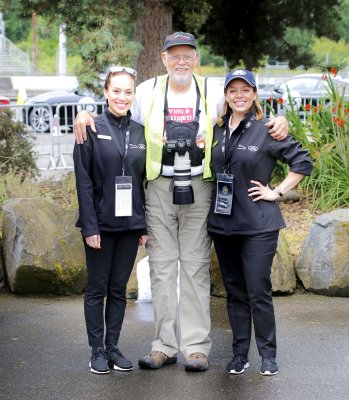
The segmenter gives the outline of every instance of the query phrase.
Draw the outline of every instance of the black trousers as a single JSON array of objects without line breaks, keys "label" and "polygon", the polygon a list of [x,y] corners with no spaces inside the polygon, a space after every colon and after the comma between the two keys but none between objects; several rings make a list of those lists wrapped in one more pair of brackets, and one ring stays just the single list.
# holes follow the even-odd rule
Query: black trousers
[{"label": "black trousers", "polygon": [[[84,308],[88,339],[90,347],[103,347],[104,331],[104,322],[106,329],[104,345],[112,345],[116,346],[118,342],[126,308],[126,288],[134,263],[137,253],[140,235],[140,231],[128,231],[124,232],[101,232],[101,249],[94,249],[89,247],[84,240],[88,278],[87,285],[85,291]],[[105,309],[104,313],[104,301],[106,295]]]},{"label": "black trousers", "polygon": [[227,295],[227,310],[233,334],[233,354],[248,354],[251,338],[251,326],[253,321],[256,342],[260,357],[276,357],[276,331],[275,318],[272,297],[271,271],[272,261],[276,251],[278,238],[278,231],[252,235],[233,235],[229,236],[211,233],[213,239]]}]

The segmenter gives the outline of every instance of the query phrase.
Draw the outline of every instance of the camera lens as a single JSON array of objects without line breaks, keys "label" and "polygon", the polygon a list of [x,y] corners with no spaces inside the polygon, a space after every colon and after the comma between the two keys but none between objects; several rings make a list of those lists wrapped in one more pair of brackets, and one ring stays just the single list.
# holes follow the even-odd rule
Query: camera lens
[{"label": "camera lens", "polygon": [[191,184],[191,163],[188,151],[181,157],[176,151],[174,159],[174,178],[173,203],[178,205],[185,204],[194,204],[194,197],[193,190]]}]

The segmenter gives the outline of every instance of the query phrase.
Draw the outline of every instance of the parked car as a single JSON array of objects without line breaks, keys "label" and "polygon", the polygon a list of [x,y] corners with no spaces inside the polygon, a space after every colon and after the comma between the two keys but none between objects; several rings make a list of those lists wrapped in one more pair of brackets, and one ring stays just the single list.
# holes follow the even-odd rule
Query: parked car
[{"label": "parked car", "polygon": [[[323,74],[303,74],[291,77],[273,87],[272,89],[259,91],[259,97],[266,108],[266,116],[270,116],[270,109],[273,109],[276,114],[281,114],[285,112],[285,109],[290,109],[291,103],[295,110],[299,110],[302,118],[306,117],[304,110],[307,110],[307,105],[318,106],[320,98],[328,98],[329,81],[323,78]],[[349,82],[339,77],[331,77],[332,82],[340,93],[344,92],[345,98],[349,99]]]},{"label": "parked car", "polygon": [[[292,77],[277,85],[273,88],[272,93],[273,97],[277,99],[284,96],[286,94],[287,96],[288,90],[292,92],[297,92],[302,97],[308,96],[311,98],[315,98],[326,97],[328,92],[327,91],[329,87],[329,82],[327,79],[323,79],[323,74],[304,74]],[[335,86],[339,91],[344,90],[345,95],[349,97],[349,84],[343,79],[339,77],[330,77]]]},{"label": "parked car", "polygon": [[[72,90],[59,90],[46,92],[30,98],[28,98],[23,109],[23,116],[24,122],[32,127],[34,131],[45,132],[49,132],[53,122],[54,115],[58,112],[58,122],[61,129],[68,130],[72,128],[75,117],[78,111],[82,109],[97,113],[101,113],[104,107],[105,102],[103,98],[95,96],[89,92],[78,89]],[[57,105],[63,104],[59,108],[57,111]]]},{"label": "parked car", "polygon": [[11,104],[10,103],[10,99],[6,98],[8,97],[2,96],[0,94],[0,106],[7,105]]}]

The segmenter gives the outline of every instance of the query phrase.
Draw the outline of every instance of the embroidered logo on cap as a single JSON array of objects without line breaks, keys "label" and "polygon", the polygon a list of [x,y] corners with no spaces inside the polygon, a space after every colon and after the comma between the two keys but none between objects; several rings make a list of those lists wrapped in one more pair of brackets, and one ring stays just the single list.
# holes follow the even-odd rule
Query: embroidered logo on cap
[{"label": "embroidered logo on cap", "polygon": [[233,75],[246,75],[246,72],[243,70],[237,70],[233,72]]},{"label": "embroidered logo on cap", "polygon": [[180,38],[191,39],[189,35],[186,35],[182,33],[178,33],[178,34],[171,35],[174,36],[176,38]]}]

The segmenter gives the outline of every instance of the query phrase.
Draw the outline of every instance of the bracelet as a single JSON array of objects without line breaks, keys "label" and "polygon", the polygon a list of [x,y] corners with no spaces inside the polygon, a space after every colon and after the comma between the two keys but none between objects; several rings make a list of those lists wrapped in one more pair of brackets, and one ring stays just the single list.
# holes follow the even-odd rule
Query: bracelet
[{"label": "bracelet", "polygon": [[279,197],[283,197],[283,192],[282,194],[281,190],[277,185],[273,191],[279,195]]}]

